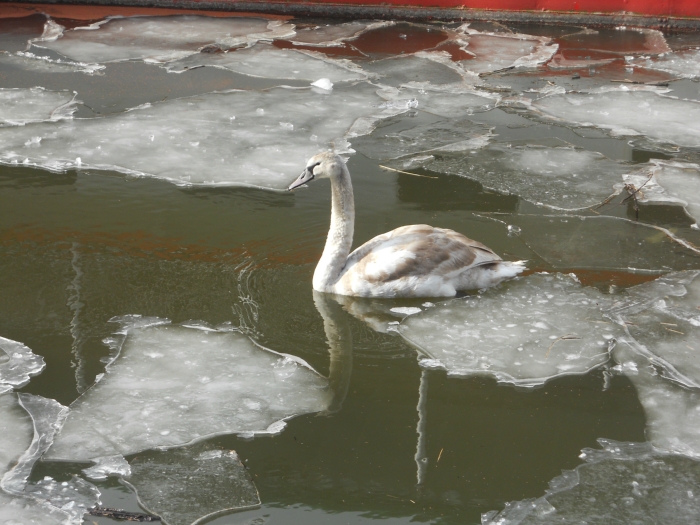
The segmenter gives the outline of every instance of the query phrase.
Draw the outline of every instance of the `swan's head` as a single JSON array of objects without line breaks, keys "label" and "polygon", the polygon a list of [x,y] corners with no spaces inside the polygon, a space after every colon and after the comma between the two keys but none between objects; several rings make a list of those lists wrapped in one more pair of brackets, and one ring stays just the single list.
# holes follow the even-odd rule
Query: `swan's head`
[{"label": "swan's head", "polygon": [[287,189],[291,190],[308,183],[315,179],[322,178],[334,178],[340,176],[342,173],[344,162],[341,157],[331,152],[324,152],[314,156],[308,160],[305,170],[301,174]]}]

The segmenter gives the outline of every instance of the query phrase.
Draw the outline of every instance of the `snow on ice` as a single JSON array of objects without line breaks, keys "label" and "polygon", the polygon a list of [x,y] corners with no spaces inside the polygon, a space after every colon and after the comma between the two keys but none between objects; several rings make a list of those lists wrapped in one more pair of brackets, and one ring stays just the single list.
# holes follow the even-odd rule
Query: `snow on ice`
[{"label": "snow on ice", "polygon": [[128,455],[147,449],[176,447],[221,434],[274,434],[284,429],[285,420],[297,415],[324,411],[332,399],[327,381],[302,361],[294,357],[264,349],[239,332],[204,328],[200,325],[176,326],[162,319],[127,316],[115,320],[122,323],[121,334],[111,343],[120,350],[118,356],[108,365],[104,376],[73,404],[61,432],[47,455],[48,459],[81,461],[119,454]]},{"label": "snow on ice", "polygon": [[456,376],[491,375],[500,382],[525,387],[538,386],[555,377],[572,374],[583,374],[608,361],[610,352],[620,331],[616,324],[603,322],[603,310],[610,305],[611,300],[596,289],[582,286],[574,277],[560,274],[536,274],[509,282],[476,296],[444,302],[419,314],[409,316],[400,324],[399,333],[425,355],[422,366],[443,369]]}]

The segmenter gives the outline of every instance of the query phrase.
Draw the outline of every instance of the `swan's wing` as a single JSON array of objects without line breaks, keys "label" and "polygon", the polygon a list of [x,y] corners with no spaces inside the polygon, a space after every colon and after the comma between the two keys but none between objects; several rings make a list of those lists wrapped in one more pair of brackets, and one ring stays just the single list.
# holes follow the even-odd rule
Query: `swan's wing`
[{"label": "swan's wing", "polygon": [[401,227],[374,238],[358,248],[348,257],[346,272],[361,275],[363,279],[369,283],[388,282],[408,277],[422,277],[433,275],[447,278],[460,273],[466,269],[503,260],[486,246],[452,230],[436,228],[426,225],[412,225]]}]

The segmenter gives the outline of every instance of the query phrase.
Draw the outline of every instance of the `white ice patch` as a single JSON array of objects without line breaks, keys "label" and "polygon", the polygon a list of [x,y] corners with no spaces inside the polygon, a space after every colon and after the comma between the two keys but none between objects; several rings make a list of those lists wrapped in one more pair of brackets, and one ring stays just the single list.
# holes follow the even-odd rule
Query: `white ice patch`
[{"label": "white ice patch", "polygon": [[101,458],[95,458],[93,466],[82,470],[83,474],[89,478],[95,480],[105,480],[109,476],[118,476],[122,477],[131,475],[131,469],[129,464],[122,455],[115,455]]},{"label": "white ice patch", "polygon": [[671,74],[678,78],[696,78],[700,76],[700,49],[688,49],[664,54],[658,57],[645,57],[635,58],[628,61],[629,64],[655,70],[663,71]]},{"label": "white ice patch", "polygon": [[395,307],[390,309],[391,312],[404,316],[408,316],[416,314],[422,312],[421,308],[415,307]]},{"label": "white ice patch", "polygon": [[339,82],[366,79],[367,75],[357,66],[348,60],[340,59],[331,59],[320,53],[302,50],[286,49],[279,49],[267,44],[261,43],[250,48],[222,53],[198,53],[177,61],[168,63],[164,66],[168,71],[178,73],[197,67],[208,66],[215,67],[254,77],[310,81],[325,77],[334,83]]},{"label": "white ice patch", "polygon": [[674,99],[647,89],[630,89],[624,86],[622,88],[588,93],[571,93],[540,98],[532,103],[533,107],[552,117],[585,126],[593,126],[608,130],[615,136],[628,136],[643,135],[653,140],[673,143],[681,146],[694,147],[700,146],[700,103],[692,101]]},{"label": "white ice patch", "polygon": [[61,92],[49,91],[38,87],[33,88],[0,89],[0,126],[18,126],[36,122],[53,121],[70,118],[76,110],[75,99],[75,94],[71,92]]},{"label": "white ice patch", "polygon": [[[124,113],[103,118],[83,119],[0,130],[0,163],[36,166],[53,171],[63,171],[74,168],[111,170],[134,175],[154,176],[181,185],[241,185],[283,190],[298,175],[299,167],[320,150],[333,148],[337,142],[343,145],[343,138],[359,117],[363,117],[363,126],[353,128],[353,136],[369,132],[380,118],[402,112],[398,110],[381,110],[372,106],[381,102],[371,85],[361,84],[348,88],[338,88],[321,96],[310,88],[297,89],[277,88],[261,92],[237,91],[184,98],[152,105],[148,104]],[[42,138],[40,144],[31,147],[26,145],[34,137]],[[292,124],[285,127],[280,122]]]},{"label": "white ice patch", "polygon": [[419,314],[410,316],[401,323],[400,334],[428,357],[439,361],[450,375],[492,375],[499,382],[532,388],[560,375],[583,374],[605,363],[620,331],[614,323],[605,323],[602,312],[611,302],[609,298],[593,288],[584,287],[571,277],[559,274],[537,274],[515,280],[478,296],[444,302]]},{"label": "white ice patch", "polygon": [[454,118],[467,117],[478,112],[483,112],[494,108],[500,99],[498,95],[472,89],[459,85],[434,86],[428,83],[420,83],[412,82],[396,88],[387,87],[377,92],[380,96],[390,102],[395,102],[408,99],[417,101],[417,108],[435,115],[447,118]]},{"label": "white ice patch", "polygon": [[625,327],[629,334],[624,340],[633,350],[647,358],[658,367],[664,376],[691,388],[700,388],[700,294],[700,271],[686,271],[666,275],[654,281],[638,285],[628,290],[629,298],[621,304],[616,304],[609,314],[621,325]]},{"label": "white ice patch", "polygon": [[630,174],[623,177],[625,183],[632,184],[641,191],[636,194],[639,202],[678,205],[684,206],[688,214],[697,222],[700,218],[700,167],[696,164],[655,160],[650,160],[650,166],[636,174]]},{"label": "white ice patch", "polygon": [[0,492],[0,523],[5,525],[77,525],[82,522],[76,522],[71,519],[68,514],[56,508],[36,501],[37,500],[9,496]]},{"label": "white ice patch", "polygon": [[658,453],[649,443],[626,443],[603,439],[598,439],[602,449],[583,449],[580,457],[586,462],[572,471],[566,471],[551,481],[544,497],[507,503],[503,512],[492,511],[482,515],[481,525],[495,525],[614,524],[649,524],[682,525],[696,522],[700,511],[700,470],[694,460],[685,457]]},{"label": "white ice patch", "polygon": [[[229,331],[208,331],[164,324],[152,324],[143,328],[132,325],[132,317],[115,319],[123,323],[121,349],[117,358],[107,366],[105,376],[72,404],[66,423],[47,456],[51,459],[82,461],[116,454],[127,455],[148,449],[177,447],[216,435],[239,433],[266,433],[273,423],[298,415],[324,411],[332,400],[327,381],[299,359],[261,348],[241,333]],[[164,356],[157,359],[149,357],[155,352]]]},{"label": "white ice patch", "polygon": [[55,59],[29,52],[18,52],[14,54],[4,53],[0,53],[0,64],[27,71],[42,73],[72,73],[79,72],[87,74],[94,74],[106,67],[98,64],[87,64],[75,62],[69,60]]},{"label": "white ice patch", "polygon": [[29,381],[30,377],[39,374],[45,367],[44,359],[40,356],[35,354],[26,346],[22,343],[5,338],[0,337],[0,393],[19,387],[26,385]]},{"label": "white ice patch", "polygon": [[269,40],[282,37],[288,37],[294,34],[293,26],[282,22],[246,17],[218,18],[187,16],[148,17],[114,17],[96,27],[92,26],[65,31],[61,37],[49,42],[35,42],[35,45],[51,49],[77,62],[94,63],[104,63],[131,60],[142,60],[154,62],[168,62],[193,54],[206,45],[216,45],[226,48],[252,44],[262,39]]},{"label": "white ice patch", "polygon": [[[53,441],[64,420],[67,409],[54,400],[28,394],[18,394],[19,403],[29,414],[33,423],[34,435],[30,445],[19,458],[13,468],[4,474],[0,482],[0,487],[6,493],[19,498],[26,498],[37,502],[49,510],[48,514],[52,518],[62,515],[59,511],[65,513],[65,525],[80,525],[86,510],[100,503],[100,494],[96,487],[75,476],[69,481],[58,482],[49,476],[35,482],[29,482],[29,476],[37,460],[42,457]],[[48,524],[52,522],[47,518]],[[31,505],[26,508],[32,509]]]},{"label": "white ice patch", "polygon": [[260,504],[258,492],[247,471],[234,450],[212,449],[210,445],[199,445],[194,446],[142,454],[133,459],[131,464],[132,472],[124,481],[136,491],[138,499],[143,507],[163,518],[170,525],[189,525],[226,512],[254,507]]},{"label": "white ice patch", "polygon": [[515,33],[493,33],[481,32],[465,27],[465,31],[468,35],[466,51],[475,55],[474,59],[459,61],[460,66],[469,71],[476,73],[485,73],[513,67],[534,67],[549,60],[558,51],[558,45],[552,43],[548,37],[541,37]]},{"label": "white ice patch", "polygon": [[521,147],[507,148],[500,145],[494,145],[474,153],[470,152],[468,158],[458,155],[443,156],[429,166],[434,171],[464,176],[477,181],[487,188],[506,194],[514,194],[533,203],[542,204],[555,209],[580,209],[600,203],[614,192],[614,186],[619,183],[623,174],[629,171],[629,166],[611,160],[599,153],[566,147],[555,148],[535,147]]}]

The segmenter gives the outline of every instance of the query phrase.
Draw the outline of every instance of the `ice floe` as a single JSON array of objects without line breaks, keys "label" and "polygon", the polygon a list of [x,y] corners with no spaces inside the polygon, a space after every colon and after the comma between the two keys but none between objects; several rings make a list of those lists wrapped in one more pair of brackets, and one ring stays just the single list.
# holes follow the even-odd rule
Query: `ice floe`
[{"label": "ice floe", "polygon": [[633,57],[629,57],[627,61],[630,65],[666,72],[671,74],[678,78],[696,78],[700,76],[700,50],[696,49],[686,49],[662,55],[658,57],[643,57],[637,58]]},{"label": "ice floe", "polygon": [[131,60],[143,60],[151,62],[165,62],[178,59],[196,53],[208,44],[228,48],[252,44],[262,39],[269,40],[294,35],[293,26],[283,22],[247,17],[228,17],[218,18],[184,15],[159,17],[113,17],[100,23],[61,32],[44,41],[34,42],[35,46],[51,49],[77,62],[90,63],[104,63]]},{"label": "ice floe", "polygon": [[687,457],[659,453],[648,443],[625,443],[600,438],[601,449],[583,449],[581,457],[585,462],[572,471],[566,471],[551,481],[544,497],[508,503],[502,512],[493,511],[482,515],[482,525],[545,525],[554,524],[575,525],[582,524],[599,525],[617,523],[648,525],[660,523],[667,525],[682,525],[696,521],[700,511],[700,464]]},{"label": "ice floe", "polygon": [[626,344],[658,366],[663,375],[688,387],[700,388],[700,309],[700,271],[687,271],[669,274],[653,281],[635,286],[628,290],[628,298],[615,305],[610,312],[611,317],[628,331],[628,336],[624,339]]},{"label": "ice floe", "polygon": [[454,118],[467,117],[476,113],[490,110],[494,108],[500,99],[498,95],[460,85],[452,85],[438,86],[425,82],[412,82],[396,87],[385,87],[377,93],[389,103],[397,104],[410,100],[416,100],[415,107],[423,111],[446,118]]},{"label": "ice floe", "polygon": [[680,100],[664,96],[650,89],[631,89],[623,86],[618,89],[608,89],[585,93],[571,93],[543,97],[533,102],[533,107],[542,112],[557,119],[585,126],[593,126],[608,130],[615,136],[630,136],[643,135],[653,140],[689,147],[700,147],[700,103],[687,100]]},{"label": "ice floe", "polygon": [[94,480],[104,480],[111,476],[127,477],[131,475],[131,469],[129,464],[122,455],[115,455],[95,459],[92,467],[87,468],[82,471],[85,476]]},{"label": "ice floe", "polygon": [[508,226],[517,227],[517,234],[530,249],[554,268],[636,271],[657,274],[664,271],[681,270],[696,268],[698,249],[675,235],[667,229],[622,218],[600,216],[544,215],[532,215],[520,214],[506,217],[490,217]]},{"label": "ice floe", "polygon": [[258,493],[245,466],[240,461],[235,451],[218,449],[208,445],[196,445],[167,451],[157,451],[139,455],[131,461],[131,474],[123,480],[134,489],[141,505],[150,512],[155,513],[170,525],[190,525],[223,513],[259,506],[260,502]]},{"label": "ice floe", "polygon": [[535,274],[527,277],[520,278],[477,296],[443,302],[418,314],[411,315],[401,322],[399,333],[426,356],[421,361],[422,367],[445,369],[450,375],[465,376],[480,374],[493,376],[500,382],[525,387],[538,386],[553,378],[570,374],[583,374],[608,361],[610,352],[621,330],[603,317],[604,310],[610,306],[611,300],[596,289],[582,286],[573,276],[557,274]]},{"label": "ice floe", "polygon": [[401,55],[361,64],[363,70],[368,74],[379,78],[378,81],[384,85],[396,87],[411,82],[423,82],[428,78],[431,85],[441,85],[458,84],[469,78],[468,73],[455,66],[450,60],[447,53],[418,53],[411,55]]},{"label": "ice floe", "polygon": [[309,27],[305,27],[297,26],[295,35],[284,38],[299,44],[314,46],[336,46],[343,45],[344,42],[356,38],[367,31],[378,29],[394,24],[394,22],[388,21],[352,21],[347,23],[333,24],[313,25]]},{"label": "ice floe", "polygon": [[327,78],[333,83],[345,81],[360,80],[368,77],[361,69],[350,61],[343,59],[333,59],[312,51],[288,49],[280,49],[264,43],[260,43],[250,48],[217,53],[197,53],[186,58],[165,64],[168,71],[179,73],[198,67],[207,66],[230,70],[242,74],[257,77],[280,79],[307,80],[309,81]]},{"label": "ice floe", "polygon": [[636,195],[639,202],[678,205],[684,206],[688,214],[697,222],[700,218],[700,167],[696,164],[678,162],[651,160],[650,165],[639,172],[623,176],[625,183],[632,184],[635,188],[640,190]]},{"label": "ice floe", "polygon": [[278,433],[285,427],[285,420],[297,415],[325,411],[334,397],[326,379],[320,376],[304,362],[294,357],[264,349],[239,332],[207,328],[200,324],[171,325],[164,319],[128,316],[117,319],[122,325],[122,331],[110,343],[120,352],[98,382],[72,404],[64,426],[47,455],[49,459],[82,461],[120,454],[127,455],[148,449],[176,447],[221,434],[253,435]]},{"label": "ice floe", "polygon": [[629,166],[611,160],[599,153],[568,147],[541,147],[495,144],[475,153],[470,151],[467,155],[444,155],[437,159],[426,159],[420,164],[434,171],[468,177],[479,182],[485,187],[506,194],[514,194],[531,202],[557,209],[578,209],[598,204],[615,192],[615,188],[622,180],[622,175],[631,171]]},{"label": "ice floe", "polygon": [[75,62],[69,60],[57,59],[39,54],[39,55],[29,52],[18,52],[13,54],[5,53],[0,53],[0,65],[4,65],[21,70],[39,73],[70,73],[79,72],[87,74],[94,74],[106,68],[98,64],[87,64]]},{"label": "ice floe", "polygon": [[99,490],[91,484],[76,476],[69,481],[58,482],[48,475],[36,482],[29,481],[29,476],[36,462],[52,444],[55,436],[65,417],[67,409],[54,400],[28,394],[19,394],[19,403],[31,416],[34,432],[30,445],[17,460],[12,469],[5,473],[0,482],[0,487],[6,493],[21,499],[28,499],[41,505],[14,503],[21,509],[32,512],[40,507],[46,509],[48,515],[47,524],[57,517],[65,517],[64,522],[71,525],[79,525],[86,511],[99,503]]},{"label": "ice floe", "polygon": [[68,118],[76,111],[75,94],[70,92],[50,91],[36,87],[34,88],[0,89],[0,126],[15,126],[44,121],[55,121]]},{"label": "ice floe", "polygon": [[29,382],[30,377],[39,374],[45,367],[44,359],[40,356],[35,354],[26,346],[22,343],[5,338],[0,337],[0,394],[14,388],[23,386]]},{"label": "ice floe", "polygon": [[347,146],[343,139],[358,118],[364,119],[362,126],[353,128],[353,136],[371,132],[378,119],[405,111],[401,109],[376,107],[382,100],[376,95],[374,86],[362,83],[321,93],[318,88],[277,88],[261,92],[239,91],[209,94],[138,107],[125,113],[104,118],[72,120],[0,130],[0,162],[7,164],[37,166],[54,172],[77,168],[106,169],[134,175],[154,176],[181,185],[240,185],[284,190],[309,157],[323,149],[334,148],[340,152]]}]

